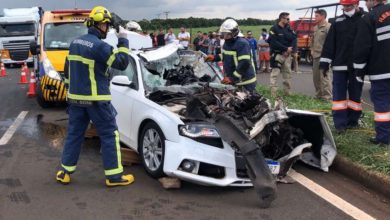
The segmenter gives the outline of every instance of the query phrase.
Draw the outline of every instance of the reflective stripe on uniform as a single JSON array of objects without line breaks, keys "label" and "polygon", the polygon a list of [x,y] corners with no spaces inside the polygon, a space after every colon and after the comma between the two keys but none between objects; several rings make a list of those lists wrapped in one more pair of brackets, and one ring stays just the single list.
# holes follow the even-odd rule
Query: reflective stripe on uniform
[{"label": "reflective stripe on uniform", "polygon": [[375,116],[374,120],[377,122],[390,122],[390,112],[380,113],[375,112]]},{"label": "reflective stripe on uniform", "polygon": [[367,76],[369,77],[369,79],[374,81],[375,80],[390,79],[390,73],[383,73],[385,74],[371,75]]},{"label": "reflective stripe on uniform", "polygon": [[231,51],[225,50],[224,49],[223,54],[233,56],[233,58],[236,68],[238,64],[237,53],[236,51]]},{"label": "reflective stripe on uniform", "polygon": [[251,56],[249,55],[243,55],[238,57],[238,61],[245,60],[251,60]]},{"label": "reflective stripe on uniform", "polygon": [[356,111],[362,111],[362,104],[360,103],[349,100],[347,102],[348,108],[352,109]]},{"label": "reflective stripe on uniform", "polygon": [[122,173],[123,173],[123,168],[121,160],[121,155],[119,139],[119,133],[116,129],[115,134],[115,141],[117,157],[116,160],[117,158],[118,165],[117,163],[117,168],[109,170],[105,170],[105,175],[107,176],[116,175]]},{"label": "reflective stripe on uniform", "polygon": [[377,37],[378,41],[382,41],[385,40],[390,39],[390,33],[385,34],[379,35]]},{"label": "reflective stripe on uniform", "polygon": [[376,29],[376,33],[379,34],[389,31],[390,31],[390,25],[389,25],[379,28]]},{"label": "reflective stripe on uniform", "polygon": [[321,56],[320,61],[321,62],[331,63],[332,61],[333,60],[326,58],[322,58]]},{"label": "reflective stripe on uniform", "polygon": [[359,64],[355,63],[353,63],[353,67],[356,69],[364,69],[364,68],[366,65],[366,63]]},{"label": "reflective stripe on uniform", "polygon": [[[77,55],[68,55],[68,60],[70,61],[74,61],[81,62],[84,64],[88,65],[89,74],[89,78],[91,86],[91,95],[84,95],[74,94],[70,93],[71,88],[70,87],[70,83],[69,85],[68,94],[68,98],[77,100],[96,101],[104,101],[111,100],[111,95],[98,95],[97,92],[97,85],[95,77],[94,69],[95,65],[95,61],[91,59],[85,58],[81,56]],[[69,81],[71,80],[71,76],[69,73]]]},{"label": "reflective stripe on uniform", "polygon": [[76,166],[66,166],[62,164],[61,165],[66,171],[70,172],[74,172],[76,170]]},{"label": "reflective stripe on uniform", "polygon": [[347,71],[348,69],[348,67],[346,66],[333,66],[333,70],[338,71]]},{"label": "reflective stripe on uniform", "polygon": [[332,110],[336,111],[339,110],[346,110],[348,108],[348,104],[347,100],[343,100],[345,101],[333,101],[332,104]]},{"label": "reflective stripe on uniform", "polygon": [[107,61],[108,68],[109,66],[110,68],[112,64],[115,60],[116,54],[120,52],[122,52],[127,54],[131,51],[128,48],[124,47],[119,47],[118,49],[114,50],[112,55],[111,55]]},{"label": "reflective stripe on uniform", "polygon": [[257,81],[256,76],[252,78],[252,79],[240,82],[235,85],[241,86],[246,85],[253,83]]},{"label": "reflective stripe on uniform", "polygon": [[235,77],[239,78],[243,77],[236,71],[234,71],[233,74]]}]

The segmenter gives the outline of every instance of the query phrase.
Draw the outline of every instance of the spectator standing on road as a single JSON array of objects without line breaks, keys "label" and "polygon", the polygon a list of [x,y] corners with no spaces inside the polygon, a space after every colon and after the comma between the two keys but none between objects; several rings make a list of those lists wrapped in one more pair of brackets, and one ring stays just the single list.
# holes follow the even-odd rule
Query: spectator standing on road
[{"label": "spectator standing on road", "polygon": [[202,39],[202,32],[200,31],[197,32],[197,37],[193,40],[193,44],[195,51],[199,51],[201,49],[201,45],[200,47],[199,43]]},{"label": "spectator standing on road", "polygon": [[190,40],[190,33],[187,32],[185,28],[186,27],[181,27],[180,30],[180,34],[179,32],[178,37],[179,43],[185,48],[183,49],[188,49],[188,47]]},{"label": "spectator standing on road", "polygon": [[[270,71],[270,49],[268,41],[268,34],[265,28],[264,30],[263,28],[262,33],[258,42],[259,52],[259,59],[260,63],[259,68],[260,73],[262,71],[266,73],[269,73]],[[264,71],[263,69],[264,67]]]},{"label": "spectator standing on road", "polygon": [[297,50],[297,41],[296,34],[290,29],[289,22],[289,13],[283,12],[279,14],[278,23],[273,26],[270,31],[268,41],[270,45],[271,51],[271,64],[272,70],[270,78],[271,90],[271,96],[276,98],[277,88],[277,79],[279,74],[281,73],[283,77],[284,81],[283,83],[284,87],[284,95],[289,95],[291,86],[290,85],[291,73],[292,53],[295,53]]},{"label": "spectator standing on road", "polygon": [[166,34],[164,40],[165,38],[165,44],[169,44],[174,42],[176,39],[176,37],[174,33],[173,32],[173,28],[170,27],[168,30],[168,33]]},{"label": "spectator standing on road", "polygon": [[321,72],[319,67],[322,50],[328,33],[331,25],[326,21],[327,16],[327,12],[322,9],[315,11],[315,19],[317,24],[314,28],[314,31],[310,47],[311,54],[313,58],[313,81],[316,92],[316,98],[326,100],[332,100],[332,92],[331,94],[332,89],[330,81],[331,75],[331,71],[327,72],[324,74]]},{"label": "spectator standing on road", "polygon": [[378,0],[366,0],[366,6],[370,11],[368,15],[363,17],[363,19],[359,22],[357,30],[357,36],[354,45],[354,61],[355,75],[359,77],[359,81],[363,81],[364,75],[368,75],[368,77],[371,82],[371,100],[373,101],[375,114],[374,118],[375,122],[376,137],[370,139],[371,143],[390,146],[390,56],[388,55],[390,50],[390,37],[388,33],[390,25],[390,21],[389,17],[390,13],[390,5],[388,5],[386,1]]},{"label": "spectator standing on road", "polygon": [[334,125],[338,133],[343,133],[348,128],[354,128],[359,126],[358,122],[362,112],[361,98],[363,83],[357,81],[356,77],[353,71],[353,45],[357,32],[357,23],[361,20],[364,13],[363,9],[359,9],[359,0],[340,0],[340,3],[343,7],[343,15],[336,17],[334,22],[331,26],[324,45],[320,60],[320,68],[324,74],[328,71],[331,65],[333,69],[333,96],[332,109]]},{"label": "spectator standing on road", "polygon": [[214,43],[214,55],[216,55],[221,54],[222,50],[221,49],[221,35],[219,32],[217,35],[216,33],[216,37]]},{"label": "spectator standing on road", "polygon": [[120,26],[118,36],[118,49],[114,51],[113,47],[100,39],[106,38],[112,18],[110,12],[105,8],[101,6],[96,6],[90,13],[86,23],[88,29],[88,33],[73,40],[69,48],[69,54],[67,57],[65,67],[65,82],[69,87],[67,99],[69,103],[67,111],[69,115],[68,130],[62,155],[61,168],[57,173],[56,180],[63,184],[71,183],[70,174],[76,171],[76,167],[80,153],[85,132],[91,120],[96,127],[100,138],[102,151],[103,163],[107,186],[121,186],[131,184],[134,180],[133,175],[123,175],[123,167],[121,163],[121,155],[118,129],[115,118],[117,113],[111,103],[111,96],[109,88],[109,80],[107,74],[107,69],[113,67],[123,71],[127,68],[129,61],[129,42],[127,38],[127,31]]},{"label": "spectator standing on road", "polygon": [[248,41],[251,48],[251,55],[253,63],[255,67],[256,72],[258,71],[257,56],[257,40],[253,37],[252,32],[253,31],[247,31],[247,35],[246,38]]},{"label": "spectator standing on road", "polygon": [[165,44],[165,36],[164,31],[161,27],[159,30],[159,34],[157,36],[157,46],[164,46]]},{"label": "spectator standing on road", "polygon": [[208,35],[207,33],[203,33],[203,35],[202,40],[199,42],[200,48],[201,46],[200,50],[207,55],[208,53],[209,55],[209,43],[210,45]]},{"label": "spectator standing on road", "polygon": [[158,43],[157,42],[157,32],[155,31],[153,32],[150,33],[151,40],[152,38],[153,47],[157,47]]}]

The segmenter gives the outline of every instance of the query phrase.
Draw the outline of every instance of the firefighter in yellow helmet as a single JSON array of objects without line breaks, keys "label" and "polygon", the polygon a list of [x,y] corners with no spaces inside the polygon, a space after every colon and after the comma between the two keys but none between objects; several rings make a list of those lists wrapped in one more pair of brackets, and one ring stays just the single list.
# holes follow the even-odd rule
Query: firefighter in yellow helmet
[{"label": "firefighter in yellow helmet", "polygon": [[91,12],[85,23],[88,28],[88,34],[79,37],[73,40],[70,46],[65,66],[65,75],[68,86],[68,112],[69,116],[68,131],[62,155],[61,168],[57,173],[56,178],[60,183],[67,184],[71,182],[70,175],[75,171],[86,129],[91,121],[95,125],[100,138],[102,151],[103,163],[107,186],[130,185],[134,180],[133,175],[123,175],[123,168],[121,162],[121,157],[118,128],[115,119],[117,113],[111,103],[111,96],[109,88],[109,80],[106,72],[108,67],[112,67],[121,70],[125,70],[129,62],[129,43],[127,37],[127,32],[124,28],[120,27],[117,33],[118,43],[116,50],[102,40],[106,37],[112,18],[110,12],[105,8],[101,6],[96,6]]}]

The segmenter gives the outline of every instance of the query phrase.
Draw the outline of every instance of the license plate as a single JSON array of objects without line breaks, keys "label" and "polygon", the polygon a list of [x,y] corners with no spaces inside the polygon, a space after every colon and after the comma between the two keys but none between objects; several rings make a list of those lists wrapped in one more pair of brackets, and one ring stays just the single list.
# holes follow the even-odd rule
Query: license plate
[{"label": "license plate", "polygon": [[279,174],[280,170],[280,163],[277,161],[270,160],[266,160],[268,166],[271,171],[271,173],[277,175],[275,174]]}]

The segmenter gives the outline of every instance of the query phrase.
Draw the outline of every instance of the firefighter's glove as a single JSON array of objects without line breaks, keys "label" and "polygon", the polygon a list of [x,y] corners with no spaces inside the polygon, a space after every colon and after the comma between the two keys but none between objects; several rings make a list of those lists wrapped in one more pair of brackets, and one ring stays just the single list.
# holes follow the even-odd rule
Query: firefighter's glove
[{"label": "firefighter's glove", "polygon": [[226,84],[230,85],[233,84],[232,80],[228,77],[224,77],[222,81],[222,84]]},{"label": "firefighter's glove", "polygon": [[210,55],[212,54],[208,55],[205,57],[204,56],[204,61],[207,62],[213,62],[215,58],[214,55]]},{"label": "firefighter's glove", "polygon": [[121,26],[119,26],[119,32],[115,32],[117,37],[118,38],[127,38],[127,30],[125,29]]},{"label": "firefighter's glove", "polygon": [[326,62],[320,62],[320,69],[324,77],[327,77],[328,72],[330,67],[330,64]]}]

